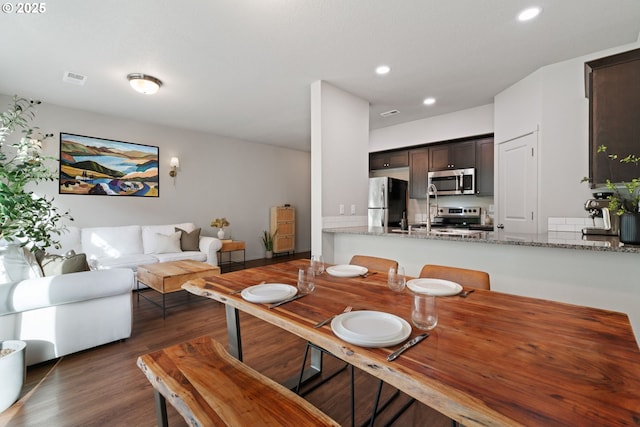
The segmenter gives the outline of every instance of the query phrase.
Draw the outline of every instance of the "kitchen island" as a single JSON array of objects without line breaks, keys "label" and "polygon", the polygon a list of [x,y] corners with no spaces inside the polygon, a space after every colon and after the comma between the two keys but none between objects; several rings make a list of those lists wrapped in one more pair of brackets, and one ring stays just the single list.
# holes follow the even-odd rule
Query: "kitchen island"
[{"label": "kitchen island", "polygon": [[533,235],[501,232],[482,232],[464,236],[436,235],[420,232],[402,233],[394,232],[389,229],[361,227],[329,228],[323,230],[323,255],[327,261],[339,264],[348,262],[353,254],[362,254],[395,259],[403,266],[408,276],[417,276],[424,264],[440,264],[487,271],[491,277],[491,290],[617,311],[628,314],[636,339],[640,343],[640,246],[622,245],[617,237],[591,236],[585,241],[579,233],[553,232]]}]

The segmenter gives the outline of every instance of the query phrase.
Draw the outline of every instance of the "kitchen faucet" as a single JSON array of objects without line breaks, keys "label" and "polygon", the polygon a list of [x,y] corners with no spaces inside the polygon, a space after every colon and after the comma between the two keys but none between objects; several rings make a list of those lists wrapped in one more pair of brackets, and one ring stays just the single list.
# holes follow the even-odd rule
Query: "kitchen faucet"
[{"label": "kitchen faucet", "polygon": [[431,232],[431,205],[430,198],[431,194],[435,195],[436,210],[438,210],[437,191],[437,187],[432,183],[428,185],[426,194],[427,198],[426,205],[427,211],[427,215],[426,232],[429,233]]}]

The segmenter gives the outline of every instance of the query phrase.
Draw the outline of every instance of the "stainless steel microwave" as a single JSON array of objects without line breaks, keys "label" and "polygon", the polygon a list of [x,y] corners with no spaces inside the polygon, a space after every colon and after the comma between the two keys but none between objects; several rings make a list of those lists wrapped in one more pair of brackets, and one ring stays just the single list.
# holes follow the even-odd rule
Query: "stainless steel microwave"
[{"label": "stainless steel microwave", "polygon": [[475,194],[475,168],[469,168],[465,169],[457,169],[438,171],[428,172],[428,183],[429,185],[433,184],[437,190],[437,195],[452,195]]}]

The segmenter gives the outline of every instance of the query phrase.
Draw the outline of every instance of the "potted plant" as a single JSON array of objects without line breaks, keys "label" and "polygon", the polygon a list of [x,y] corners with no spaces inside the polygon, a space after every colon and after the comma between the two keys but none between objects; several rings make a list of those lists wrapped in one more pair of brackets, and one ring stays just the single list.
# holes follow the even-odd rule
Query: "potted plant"
[{"label": "potted plant", "polygon": [[[612,194],[608,196],[609,202],[609,208],[610,212],[620,216],[620,240],[622,243],[635,244],[640,244],[640,214],[639,210],[640,202],[640,175],[629,180],[619,183],[614,183],[607,179],[606,186]],[[633,164],[636,168],[640,162],[640,157],[630,154],[621,158],[616,154],[608,154],[606,145],[600,145],[597,149],[597,153],[602,153],[607,155],[611,161],[619,161],[620,163]]]},{"label": "potted plant", "polygon": [[265,250],[265,257],[268,259],[272,258],[273,254],[273,244],[275,237],[277,233],[277,229],[273,234],[271,234],[266,230],[264,230],[263,233],[262,240]]},{"label": "potted plant", "polygon": [[210,223],[211,227],[214,227],[219,228],[217,235],[220,240],[224,239],[225,233],[223,228],[230,225],[229,221],[225,218],[221,218],[216,218]]},{"label": "potted plant", "polygon": [[[30,264],[25,258],[25,247],[32,251],[52,246],[59,247],[59,242],[53,238],[64,230],[63,219],[72,219],[67,212],[62,213],[53,203],[53,199],[37,195],[26,187],[45,181],[53,181],[58,175],[45,164],[53,158],[42,155],[42,144],[51,134],[40,135],[38,128],[29,126],[30,121],[35,118],[35,106],[40,103],[15,96],[13,100],[13,105],[8,111],[0,113],[0,282],[16,282],[28,277]],[[7,340],[0,342],[0,378],[4,379],[0,392],[0,412],[13,404],[20,394],[25,375],[25,349],[27,344],[23,341]],[[23,135],[17,141],[6,144],[7,139],[17,130],[21,130]]]},{"label": "potted plant", "polygon": [[[1,126],[0,131],[0,240],[28,247],[32,251],[52,246],[59,247],[59,243],[53,235],[60,235],[64,228],[63,219],[72,219],[67,211],[63,213],[53,204],[53,198],[41,197],[25,188],[30,184],[55,180],[58,174],[47,166],[47,161],[56,159],[42,155],[42,143],[54,135],[50,134],[41,135],[36,127],[30,127],[29,123],[35,116],[34,106],[40,103],[15,96],[13,101],[13,105],[8,111],[0,113]],[[16,129],[21,129],[23,134],[19,141],[5,145],[6,140]]]}]

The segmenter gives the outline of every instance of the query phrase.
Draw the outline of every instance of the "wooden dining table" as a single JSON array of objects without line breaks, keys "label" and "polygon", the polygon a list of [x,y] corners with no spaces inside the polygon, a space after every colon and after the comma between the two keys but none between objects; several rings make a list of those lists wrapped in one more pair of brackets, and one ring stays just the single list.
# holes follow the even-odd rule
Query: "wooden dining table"
[{"label": "wooden dining table", "polygon": [[[394,314],[410,322],[413,297],[411,291],[394,292],[387,287],[387,274],[382,272],[350,278],[334,277],[326,273],[315,277],[315,291],[303,297],[275,308],[247,301],[234,291],[264,282],[296,285],[298,269],[309,265],[308,259],[281,263],[192,280],[182,286],[189,292],[216,300],[226,305],[230,352],[242,360],[242,346],[238,311],[246,312],[326,349],[345,361],[393,386],[426,405],[467,426],[508,425],[568,425],[572,426],[640,425],[640,352],[627,315],[617,312],[483,290],[477,290],[465,298],[458,296],[438,297],[437,306],[439,321],[428,337],[390,363],[385,358],[402,344],[380,348],[361,347],[341,340],[332,331],[330,323],[320,328],[314,328],[315,324],[331,315],[341,313],[348,304],[356,310],[371,310]],[[413,327],[411,338],[423,332]]]}]

